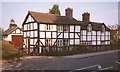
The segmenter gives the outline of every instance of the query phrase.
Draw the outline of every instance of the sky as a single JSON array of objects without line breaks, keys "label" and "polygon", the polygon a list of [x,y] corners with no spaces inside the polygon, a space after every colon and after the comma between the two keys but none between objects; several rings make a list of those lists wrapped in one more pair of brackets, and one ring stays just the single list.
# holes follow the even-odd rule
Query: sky
[{"label": "sky", "polygon": [[65,15],[65,9],[68,7],[73,8],[73,17],[78,20],[82,20],[82,14],[85,12],[89,12],[90,14],[90,21],[99,22],[103,23],[103,22],[107,25],[113,25],[118,24],[118,2],[4,2],[0,3],[0,5],[2,5],[0,9],[2,8],[2,14],[0,14],[1,17],[2,15],[2,20],[0,20],[2,23],[2,27],[3,29],[7,29],[8,28],[10,23],[10,19],[14,19],[17,25],[21,27],[26,15],[27,15],[28,11],[32,11],[43,12],[49,12],[49,8],[50,10],[54,4],[58,4],[59,6],[60,11],[63,16]]}]

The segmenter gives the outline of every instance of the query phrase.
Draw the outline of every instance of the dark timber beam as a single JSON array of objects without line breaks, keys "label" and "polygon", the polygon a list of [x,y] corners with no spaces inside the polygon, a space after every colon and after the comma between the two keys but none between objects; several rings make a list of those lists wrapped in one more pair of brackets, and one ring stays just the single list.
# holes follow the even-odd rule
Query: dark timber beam
[{"label": "dark timber beam", "polygon": [[[39,23],[37,23],[37,27],[38,31],[37,33],[38,33],[38,42],[39,40],[40,36],[39,27]],[[39,41],[38,43],[38,47],[37,51],[39,54],[39,45],[40,47]]]}]

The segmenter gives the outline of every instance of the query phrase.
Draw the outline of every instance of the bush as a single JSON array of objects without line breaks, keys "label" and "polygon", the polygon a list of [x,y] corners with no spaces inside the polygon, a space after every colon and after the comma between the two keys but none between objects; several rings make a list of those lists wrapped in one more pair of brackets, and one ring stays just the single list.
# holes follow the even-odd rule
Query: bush
[{"label": "bush", "polygon": [[5,41],[2,41],[2,59],[12,59],[20,57],[19,56],[19,51],[12,45]]}]

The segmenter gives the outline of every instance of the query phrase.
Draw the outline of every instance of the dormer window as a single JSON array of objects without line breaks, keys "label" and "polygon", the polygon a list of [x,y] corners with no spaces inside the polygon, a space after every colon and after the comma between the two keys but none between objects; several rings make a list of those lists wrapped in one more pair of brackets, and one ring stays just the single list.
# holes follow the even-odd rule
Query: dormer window
[{"label": "dormer window", "polygon": [[103,24],[102,28],[102,32],[105,32],[105,26]]},{"label": "dormer window", "polygon": [[88,24],[87,30],[89,31],[87,32],[91,32],[92,31],[92,27],[91,24]]}]

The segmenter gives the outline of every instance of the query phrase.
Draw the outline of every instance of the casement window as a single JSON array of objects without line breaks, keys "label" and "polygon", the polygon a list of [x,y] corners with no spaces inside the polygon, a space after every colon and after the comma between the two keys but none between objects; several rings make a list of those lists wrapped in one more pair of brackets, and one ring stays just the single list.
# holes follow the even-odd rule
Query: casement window
[{"label": "casement window", "polygon": [[66,46],[68,46],[68,39],[64,39],[63,41],[63,45]]},{"label": "casement window", "polygon": [[50,30],[50,25],[48,23],[46,26],[46,30]]},{"label": "casement window", "polygon": [[64,26],[64,32],[68,32],[69,30],[69,26],[65,25]]},{"label": "casement window", "polygon": [[51,44],[51,39],[46,39],[46,46],[50,46]]},{"label": "casement window", "polygon": [[70,25],[70,32],[74,32],[74,26],[72,25]]},{"label": "casement window", "polygon": [[80,26],[75,26],[75,32],[80,32]]},{"label": "casement window", "polygon": [[58,39],[57,42],[57,46],[63,46],[63,40],[62,39]]},{"label": "casement window", "polygon": [[63,26],[62,25],[58,25],[57,28],[58,32],[62,32],[63,30]]}]

